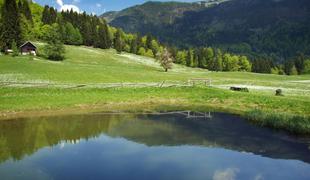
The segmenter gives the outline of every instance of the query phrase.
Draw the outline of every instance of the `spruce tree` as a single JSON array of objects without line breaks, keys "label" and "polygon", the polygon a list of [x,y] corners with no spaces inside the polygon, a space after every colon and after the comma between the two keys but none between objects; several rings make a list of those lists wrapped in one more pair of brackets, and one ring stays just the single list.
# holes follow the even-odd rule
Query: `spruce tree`
[{"label": "spruce tree", "polygon": [[0,39],[1,45],[1,49],[4,50],[11,48],[12,46],[13,41],[15,41],[18,47],[22,42],[22,37],[20,23],[20,18],[19,13],[16,2],[15,0],[4,0],[4,3],[2,9],[2,16],[1,21],[2,26],[1,30]]},{"label": "spruce tree", "polygon": [[46,5],[44,8],[43,12],[42,13],[42,19],[41,20],[43,24],[50,24],[50,13],[49,6]]},{"label": "spruce tree", "polygon": [[105,49],[109,48],[108,46],[108,42],[106,30],[104,24],[100,24],[98,30],[97,34],[98,34],[97,38],[96,39],[96,47],[103,48],[101,49]]},{"label": "spruce tree", "polygon": [[222,53],[220,49],[219,48],[216,52],[216,55],[214,59],[214,65],[213,69],[214,68],[213,70],[218,71],[222,71],[223,69],[223,60]]},{"label": "spruce tree", "polygon": [[118,53],[121,53],[122,51],[122,43],[121,34],[121,30],[119,29],[118,28],[115,34],[114,43],[114,47]]},{"label": "spruce tree", "polygon": [[23,2],[22,9],[23,13],[29,22],[30,21],[32,23],[33,23],[32,14],[30,9],[28,0],[23,0]]},{"label": "spruce tree", "polygon": [[189,50],[187,51],[186,62],[186,66],[190,67],[191,65],[192,67],[192,55],[191,50]]}]

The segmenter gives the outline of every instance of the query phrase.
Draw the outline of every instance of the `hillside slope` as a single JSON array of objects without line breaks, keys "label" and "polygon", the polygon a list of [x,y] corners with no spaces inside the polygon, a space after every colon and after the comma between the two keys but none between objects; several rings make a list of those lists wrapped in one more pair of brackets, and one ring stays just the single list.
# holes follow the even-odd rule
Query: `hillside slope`
[{"label": "hillside slope", "polygon": [[[178,17],[170,24],[157,24],[150,21],[144,22],[150,14],[155,20],[159,16],[151,13],[140,14],[132,12],[130,16],[121,16],[114,19],[110,23],[115,26],[120,27],[127,31],[145,34],[149,33],[159,37],[160,40],[184,48],[191,46],[204,46],[209,45],[219,47],[226,49],[232,52],[250,55],[254,54],[259,55],[266,54],[280,61],[292,57],[298,52],[302,52],[306,54],[310,54],[310,1],[306,0],[233,0],[213,6],[194,11],[188,11],[184,13],[182,17]],[[156,7],[152,3],[147,5]]]},{"label": "hillside slope", "polygon": [[[310,91],[309,76],[287,76],[260,74],[241,72],[211,72],[204,69],[186,67],[181,65],[174,64],[172,70],[166,73],[155,59],[127,53],[117,54],[115,50],[105,50],[82,46],[66,46],[66,59],[62,62],[49,61],[38,57],[32,58],[25,56],[20,56],[15,58],[8,56],[0,56],[0,83],[7,83],[11,86],[36,86],[42,84],[49,84],[53,86],[82,85],[86,85],[86,87],[101,87],[110,83],[114,84],[125,83],[143,83],[147,85],[157,84],[166,81],[166,84],[175,83],[186,85],[189,79],[196,78],[201,78],[212,79],[212,86],[228,90],[230,86],[245,86],[254,91],[265,92],[273,94],[275,90],[280,87],[288,93],[294,95],[310,96]],[[41,49],[42,44],[37,42],[37,46]]]},{"label": "hillside slope", "polygon": [[140,5],[134,6],[123,10],[118,12],[114,11],[115,12],[108,12],[100,16],[104,18],[114,26],[119,27],[124,29],[125,31],[134,33],[139,32],[145,34],[150,31],[155,31],[156,27],[168,24],[172,24],[176,18],[182,17],[184,12],[189,11],[196,11],[201,9],[205,7],[198,3],[193,3],[171,2],[160,2],[150,1]]}]

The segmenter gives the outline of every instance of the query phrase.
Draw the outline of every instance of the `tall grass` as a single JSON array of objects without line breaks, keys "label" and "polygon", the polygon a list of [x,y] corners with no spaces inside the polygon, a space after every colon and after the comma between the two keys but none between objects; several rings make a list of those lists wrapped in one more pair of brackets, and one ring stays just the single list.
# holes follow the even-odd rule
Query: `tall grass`
[{"label": "tall grass", "polygon": [[283,113],[271,112],[264,112],[260,110],[256,109],[257,110],[253,110],[246,113],[246,117],[251,121],[256,123],[259,125],[273,128],[286,130],[292,133],[299,134],[310,134],[310,116],[295,115]]}]

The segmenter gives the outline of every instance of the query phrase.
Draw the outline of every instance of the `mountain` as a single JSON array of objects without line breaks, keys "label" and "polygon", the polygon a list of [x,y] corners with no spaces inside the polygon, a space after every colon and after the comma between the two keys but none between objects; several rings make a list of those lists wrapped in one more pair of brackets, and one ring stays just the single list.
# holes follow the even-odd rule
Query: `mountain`
[{"label": "mountain", "polygon": [[[121,11],[114,11],[105,13],[101,17],[105,18],[109,22],[114,26],[122,28],[128,32],[139,32],[145,34],[151,31],[155,31],[156,27],[174,23],[175,20],[183,16],[184,12],[191,11],[197,11],[202,9],[211,3],[207,4],[200,2],[195,3],[173,2],[160,2],[150,1],[143,4],[128,8]],[[212,4],[219,1],[212,1]]]},{"label": "mountain", "polygon": [[[212,46],[236,53],[240,53],[252,56],[257,55],[267,55],[279,61],[289,58],[300,52],[310,54],[310,0],[232,0],[227,2],[217,3],[206,7],[199,3],[176,3],[188,8],[183,8],[181,12],[174,6],[172,6],[167,3],[151,2],[115,13],[113,18],[110,19],[110,23],[114,26],[123,28],[125,31],[134,32],[139,32],[143,34],[151,34],[158,37],[161,41],[184,48],[196,46]],[[169,21],[162,17],[161,11],[157,13],[147,11],[146,9],[169,9],[170,14],[165,17],[174,17]]]}]

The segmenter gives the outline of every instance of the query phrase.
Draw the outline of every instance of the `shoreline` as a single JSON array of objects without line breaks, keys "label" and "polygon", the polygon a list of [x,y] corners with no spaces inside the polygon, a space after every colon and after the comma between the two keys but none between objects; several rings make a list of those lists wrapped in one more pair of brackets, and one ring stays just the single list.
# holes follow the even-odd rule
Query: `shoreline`
[{"label": "shoreline", "polygon": [[[196,104],[197,105],[183,105],[171,104],[167,105],[159,104],[146,105],[147,103],[136,104],[126,103],[122,103],[120,104],[116,103],[112,105],[109,104],[107,109],[107,105],[97,106],[83,106],[83,108],[79,107],[70,107],[59,109],[26,110],[25,111],[7,112],[0,112],[0,121],[21,120],[29,118],[38,117],[51,117],[55,116],[78,115],[89,114],[93,113],[112,114],[143,114],[164,113],[177,111],[208,112],[215,112],[226,113],[240,116],[250,123],[253,123],[259,126],[266,127],[276,130],[282,130],[289,133],[297,135],[310,135],[310,116],[299,116],[292,114],[279,114],[272,112],[265,112],[259,109],[255,109],[248,111],[242,111],[234,109],[227,109],[216,107],[205,106]],[[141,107],[146,107],[144,109]]]}]

